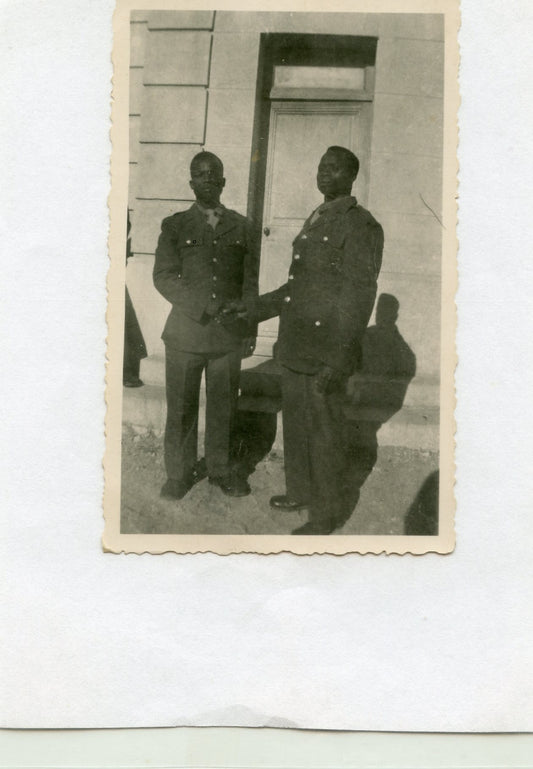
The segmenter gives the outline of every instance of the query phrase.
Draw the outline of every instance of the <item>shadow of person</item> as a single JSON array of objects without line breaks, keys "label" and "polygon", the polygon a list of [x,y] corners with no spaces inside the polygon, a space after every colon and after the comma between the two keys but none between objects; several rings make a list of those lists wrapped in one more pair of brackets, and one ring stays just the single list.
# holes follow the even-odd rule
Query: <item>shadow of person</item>
[{"label": "shadow of person", "polygon": [[415,355],[400,333],[396,325],[399,313],[399,302],[395,296],[384,293],[379,296],[376,308],[376,323],[366,330],[361,349],[360,364],[357,371],[348,382],[347,393],[345,436],[346,448],[345,522],[350,518],[359,499],[361,488],[371,472],[377,460],[378,450],[377,432],[383,424],[402,408],[409,383],[416,374],[416,359]]},{"label": "shadow of person", "polygon": [[427,477],[407,513],[404,524],[404,533],[407,535],[424,535],[433,536],[438,535],[439,486],[439,473],[437,469]]},{"label": "shadow of person", "polygon": [[239,400],[231,435],[231,460],[233,468],[241,477],[247,478],[255,471],[257,464],[269,454],[274,444],[277,430],[277,415],[281,408],[281,371],[278,363],[273,359],[269,359],[250,369],[241,371]]}]

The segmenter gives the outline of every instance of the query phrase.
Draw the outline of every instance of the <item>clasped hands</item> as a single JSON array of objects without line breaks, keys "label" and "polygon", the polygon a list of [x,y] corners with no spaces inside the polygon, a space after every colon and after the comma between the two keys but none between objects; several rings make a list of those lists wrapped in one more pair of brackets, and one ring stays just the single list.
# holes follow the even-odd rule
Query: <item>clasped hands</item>
[{"label": "clasped hands", "polygon": [[[323,365],[316,374],[314,383],[316,391],[321,394],[328,394],[339,388],[344,379],[344,373],[327,365]],[[231,300],[224,303],[220,308],[216,317],[216,321],[221,324],[230,323],[238,319],[250,321],[250,314],[247,306],[242,300]],[[251,340],[245,340],[246,345]]]},{"label": "clasped hands", "polygon": [[246,304],[241,300],[229,300],[222,304],[215,318],[216,322],[221,324],[230,323],[238,319],[249,320],[249,312]]},{"label": "clasped hands", "polygon": [[[223,303],[215,317],[215,321],[221,325],[230,325],[239,320],[249,323],[250,319],[247,307],[241,300],[232,300]],[[247,336],[242,340],[241,357],[246,358],[251,356],[255,350],[256,342],[255,337]]]}]

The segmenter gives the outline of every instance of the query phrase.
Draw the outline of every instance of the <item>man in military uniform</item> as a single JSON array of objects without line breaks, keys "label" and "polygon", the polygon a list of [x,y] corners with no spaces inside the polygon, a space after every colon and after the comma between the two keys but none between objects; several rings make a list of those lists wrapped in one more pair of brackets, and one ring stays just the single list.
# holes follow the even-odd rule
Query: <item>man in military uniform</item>
[{"label": "man in military uniform", "polygon": [[[346,520],[351,511],[347,510],[344,473],[346,456],[343,445],[343,405],[346,383],[358,359],[361,341],[374,305],[383,247],[383,230],[377,221],[350,195],[359,167],[358,158],[344,147],[330,147],[320,161],[317,176],[317,187],[324,196],[324,203],[310,215],[296,239],[287,282],[279,288],[261,296],[248,307],[248,315],[258,322],[280,314],[277,357],[282,367],[282,399],[286,494],[272,497],[269,504],[277,510],[290,511],[308,508],[309,518],[307,523],[295,530],[293,534],[329,534]],[[245,308],[238,304],[224,308],[229,315]]]},{"label": "man in military uniform", "polygon": [[241,354],[252,354],[254,341],[250,336],[248,323],[235,318],[223,318],[219,311],[223,303],[232,300],[252,300],[257,296],[258,259],[249,224],[243,216],[224,207],[219,200],[225,184],[223,165],[217,155],[202,151],[191,161],[191,187],[197,200],[190,209],[164,219],[157,247],[153,276],[155,288],[173,305],[162,336],[165,343],[167,415],[165,435],[165,465],[168,478],[161,491],[161,497],[181,499],[197,479],[197,459],[199,392],[202,374],[205,370],[206,398],[205,460],[210,481],[220,487],[226,495],[243,496],[251,491],[246,481],[231,473],[229,457],[231,429],[237,401]]}]

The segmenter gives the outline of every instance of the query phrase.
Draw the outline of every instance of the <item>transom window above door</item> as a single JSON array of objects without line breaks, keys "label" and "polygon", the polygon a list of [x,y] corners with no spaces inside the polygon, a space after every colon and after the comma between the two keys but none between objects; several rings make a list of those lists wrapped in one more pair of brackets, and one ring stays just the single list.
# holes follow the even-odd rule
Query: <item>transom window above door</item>
[{"label": "transom window above door", "polygon": [[270,95],[270,99],[318,99],[371,101],[373,93],[373,67],[347,67],[275,65],[273,81]]}]

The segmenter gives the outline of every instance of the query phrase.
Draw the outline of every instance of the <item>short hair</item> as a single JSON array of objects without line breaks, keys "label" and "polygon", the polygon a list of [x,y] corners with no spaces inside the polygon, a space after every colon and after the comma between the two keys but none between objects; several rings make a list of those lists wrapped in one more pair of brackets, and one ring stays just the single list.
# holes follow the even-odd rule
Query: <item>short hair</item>
[{"label": "short hair", "polygon": [[329,146],[326,152],[331,152],[343,158],[342,159],[353,175],[354,180],[357,177],[360,165],[359,160],[355,154],[347,148],[339,146]]},{"label": "short hair", "polygon": [[219,165],[223,174],[224,170],[223,164],[219,157],[213,153],[206,151],[202,151],[195,155],[192,160],[190,164],[190,172],[192,176],[193,170],[196,165],[201,161],[206,160],[210,160]]}]

